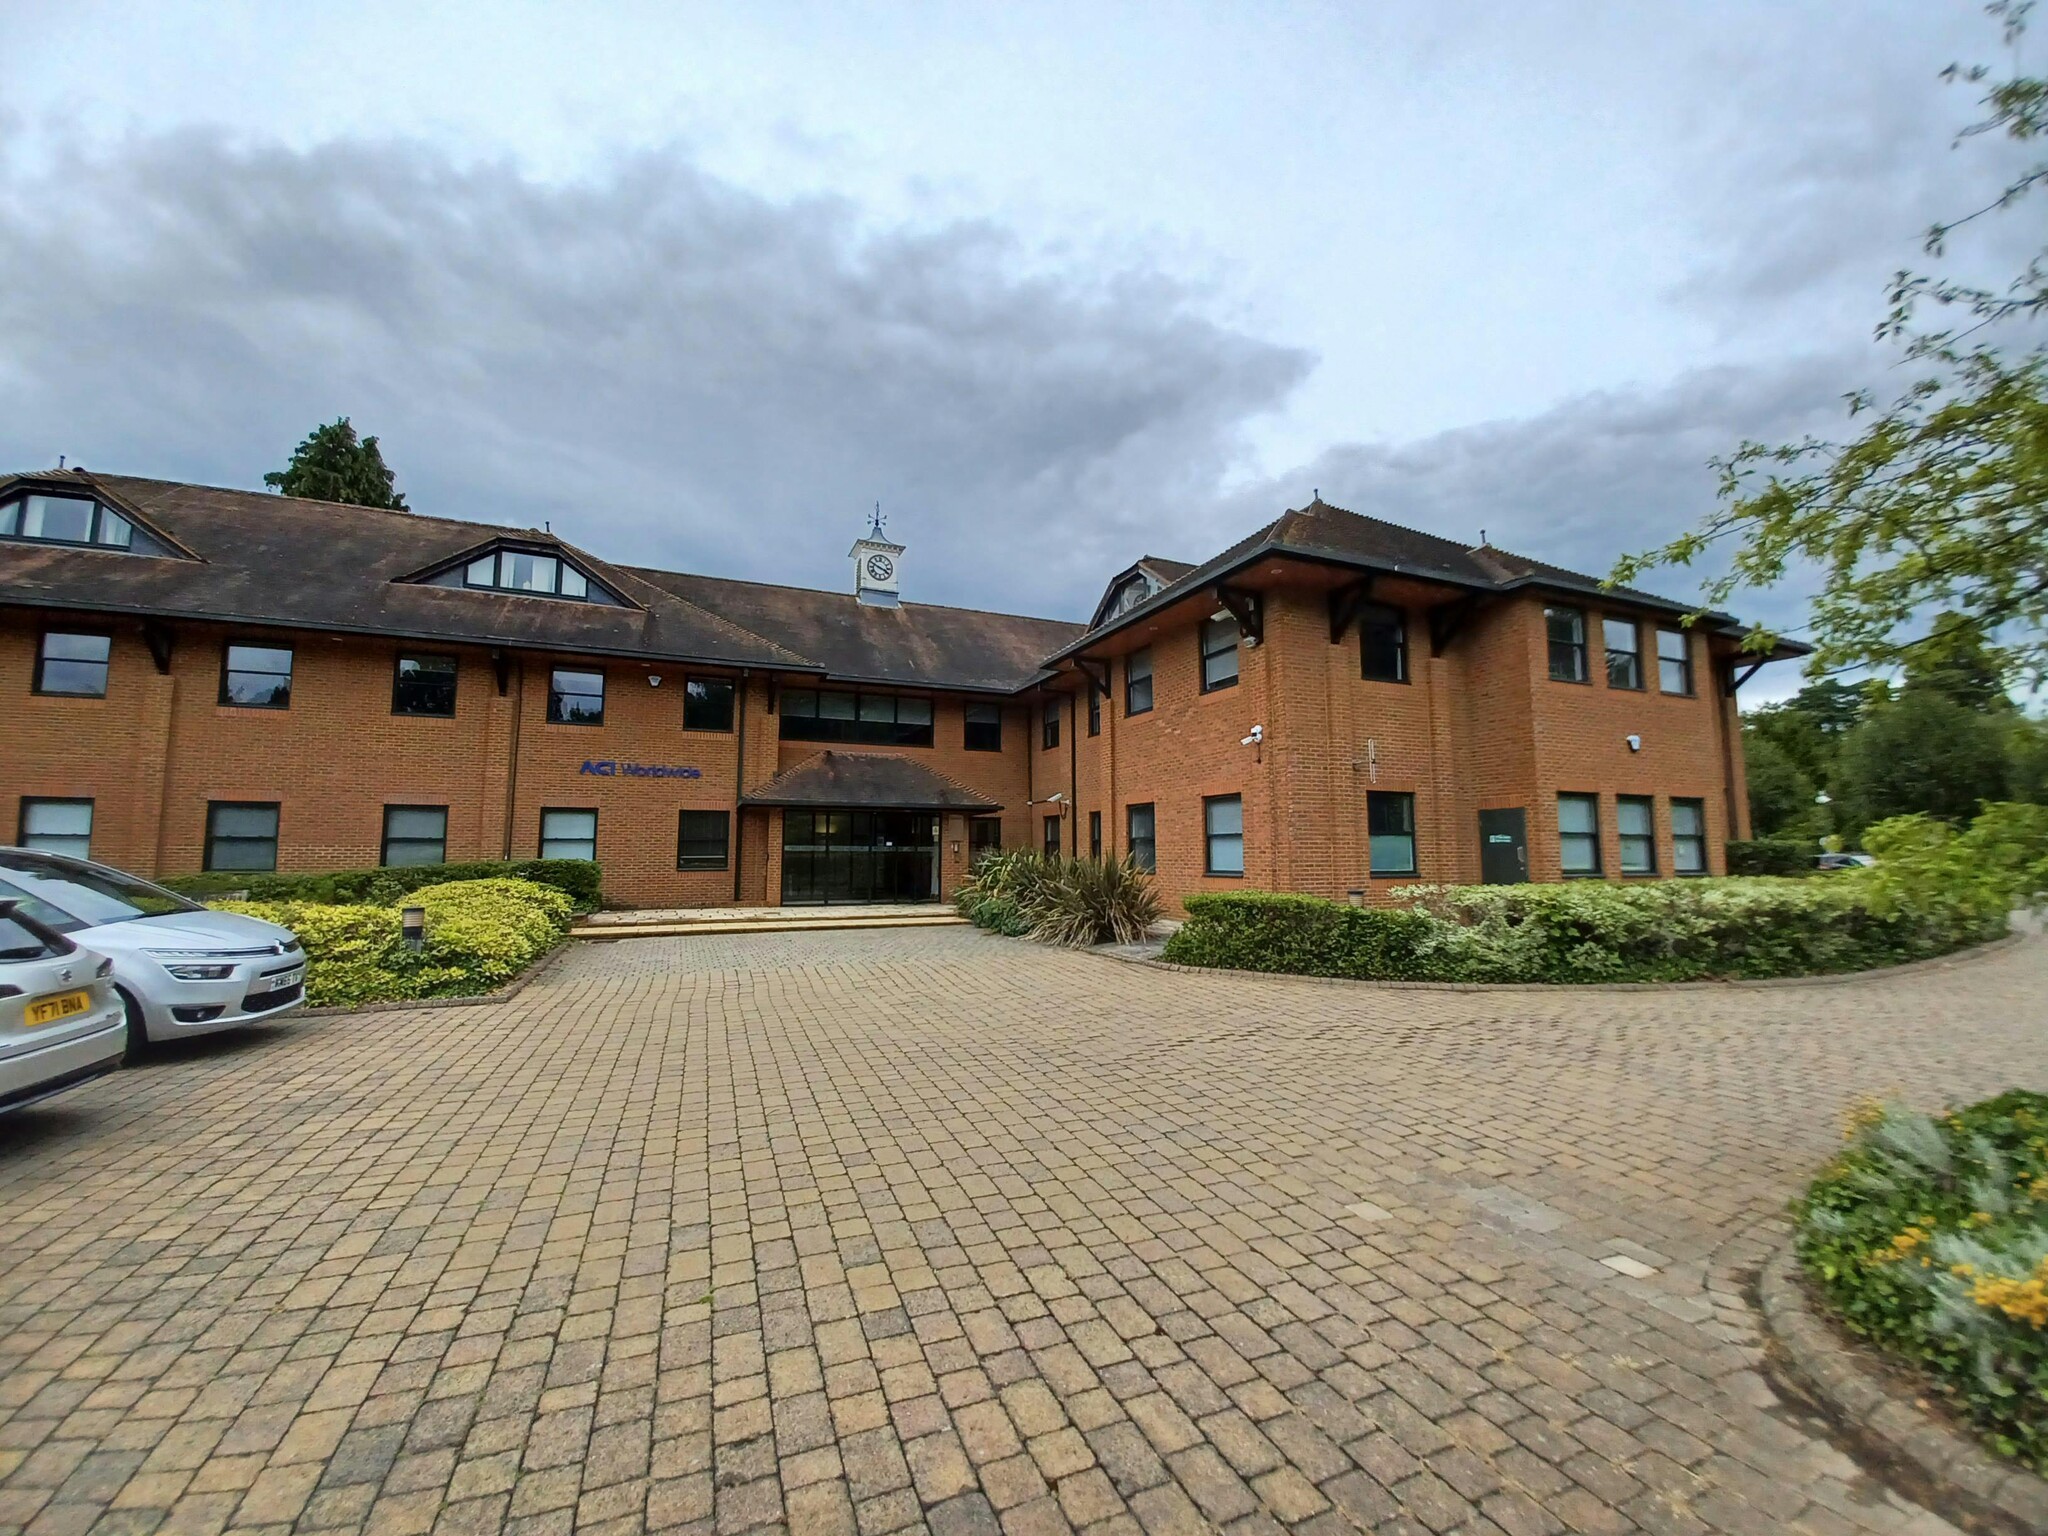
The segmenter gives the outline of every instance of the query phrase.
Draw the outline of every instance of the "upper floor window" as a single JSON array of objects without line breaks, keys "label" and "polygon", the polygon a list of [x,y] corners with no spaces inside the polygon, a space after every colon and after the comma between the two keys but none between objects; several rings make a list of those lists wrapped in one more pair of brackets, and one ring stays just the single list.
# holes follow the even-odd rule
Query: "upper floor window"
[{"label": "upper floor window", "polygon": [[596,726],[603,724],[605,677],[602,672],[556,668],[551,673],[547,716],[548,722]]},{"label": "upper floor window", "polygon": [[225,706],[250,708],[287,709],[290,703],[294,654],[293,647],[230,643],[224,648],[222,673],[218,702]]},{"label": "upper floor window", "polygon": [[1689,635],[1683,630],[1660,628],[1657,633],[1657,642],[1660,689],[1665,694],[1690,695],[1693,691],[1693,682]]},{"label": "upper floor window", "polygon": [[397,657],[394,676],[392,713],[400,715],[451,717],[455,714],[458,662],[453,655],[402,654]]},{"label": "upper floor window", "polygon": [[107,635],[55,632],[43,634],[37,657],[33,687],[36,693],[82,697],[105,697],[107,690],[111,640]]},{"label": "upper floor window", "polygon": [[782,692],[779,707],[779,736],[785,740],[840,742],[884,745],[933,746],[933,706],[927,698],[878,693],[793,689]]},{"label": "upper floor window", "polygon": [[1046,701],[1042,709],[1041,724],[1043,749],[1049,750],[1057,748],[1060,743],[1060,706],[1057,697]]},{"label": "upper floor window", "polygon": [[1409,680],[1405,613],[1399,608],[1371,603],[1361,611],[1358,622],[1361,650],[1362,675],[1365,679],[1404,683]]},{"label": "upper floor window", "polygon": [[1549,676],[1555,681],[1588,682],[1585,615],[1577,608],[1552,606],[1545,609]]},{"label": "upper floor window", "polygon": [[0,537],[45,542],[128,549],[134,540],[134,528],[127,518],[91,498],[59,495],[29,494],[0,505]]},{"label": "upper floor window", "polygon": [[1226,615],[1205,620],[1200,628],[1201,692],[1206,693],[1235,685],[1239,677],[1238,645],[1239,641],[1239,626],[1235,619]]},{"label": "upper floor window", "polygon": [[964,710],[964,732],[963,745],[965,750],[999,752],[1002,747],[1002,707],[992,703],[968,703]]},{"label": "upper floor window", "polygon": [[729,679],[701,678],[692,677],[685,680],[683,725],[685,729],[722,732],[733,730],[735,696],[735,684]]},{"label": "upper floor window", "polygon": [[1126,715],[1130,716],[1149,712],[1154,704],[1153,660],[1151,651],[1148,647],[1131,653],[1125,660],[1126,700]]},{"label": "upper floor window", "polygon": [[472,559],[463,570],[465,586],[584,600],[589,596],[589,581],[580,569],[554,555],[503,547]]},{"label": "upper floor window", "polygon": [[1608,686],[1639,691],[1643,686],[1642,662],[1640,652],[1640,634],[1637,624],[1631,620],[1604,616],[1602,624]]}]

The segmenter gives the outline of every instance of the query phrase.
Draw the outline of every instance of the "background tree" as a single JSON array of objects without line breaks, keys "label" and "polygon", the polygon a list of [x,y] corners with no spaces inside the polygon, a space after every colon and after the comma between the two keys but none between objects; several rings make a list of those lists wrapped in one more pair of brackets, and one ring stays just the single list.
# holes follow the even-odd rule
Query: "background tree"
[{"label": "background tree", "polygon": [[383,463],[377,436],[359,438],[349,419],[345,417],[317,427],[294,451],[285,470],[265,474],[264,483],[285,495],[397,510],[409,510],[402,494],[395,492],[395,474]]},{"label": "background tree", "polygon": [[[1722,606],[1737,590],[1772,587],[1795,561],[1819,567],[1823,585],[1812,606],[1813,670],[1895,670],[1912,655],[1971,646],[2008,686],[2048,681],[2048,358],[2031,323],[2048,315],[2048,248],[2043,248],[2003,290],[1907,271],[1895,276],[1878,339],[1899,347],[1918,377],[1887,406],[1862,391],[1850,396],[1850,417],[1862,432],[1846,440],[1776,445],[1748,442],[1720,462],[1721,504],[1698,530],[1618,562],[1611,579],[1628,583],[1658,564],[1688,565],[1715,549],[1732,549],[1728,571],[1704,584],[1708,606]],[[1991,83],[1981,99],[1986,114],[1962,136],[1996,135],[2030,144],[2048,131],[2048,80],[2016,75]],[[2020,201],[2048,176],[2048,163],[2035,163],[1983,208],[1928,232],[1925,253],[1942,258],[1956,229]],[[2002,0],[1987,7],[2016,46],[2027,9],[2026,0]],[[1918,317],[1928,309],[1959,322],[1942,328],[1915,330]],[[1983,85],[1990,71],[1951,67],[1947,77]],[[1760,629],[1746,643],[1767,650],[1772,637]],[[1927,626],[1934,611],[1953,616],[1945,627]],[[2018,333],[2018,351],[1997,343]]]},{"label": "background tree", "polygon": [[1963,825],[1975,816],[1982,801],[2004,799],[2008,782],[2007,731],[2003,722],[1930,689],[1918,689],[1872,709],[1866,719],[1842,739],[1832,791],[1845,831],[1854,837],[1873,821],[1918,811]]},{"label": "background tree", "polygon": [[1743,737],[1752,832],[1757,838],[1786,837],[1810,838],[1817,835],[1815,782],[1772,737],[1748,729]]}]

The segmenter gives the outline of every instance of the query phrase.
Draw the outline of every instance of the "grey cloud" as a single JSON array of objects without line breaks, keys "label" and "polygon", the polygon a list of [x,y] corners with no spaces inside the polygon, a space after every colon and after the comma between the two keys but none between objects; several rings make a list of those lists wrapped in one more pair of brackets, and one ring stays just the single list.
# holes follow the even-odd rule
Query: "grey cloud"
[{"label": "grey cloud", "polygon": [[189,130],[0,160],[0,466],[41,466],[64,452],[92,467],[250,485],[316,421],[344,413],[379,435],[417,509],[555,528],[611,557],[756,578],[836,585],[864,507],[879,497],[911,551],[905,578],[913,596],[1057,612],[1084,610],[1105,570],[1126,559],[1167,507],[1211,504],[1215,485],[1241,455],[1244,423],[1281,404],[1313,360],[1204,318],[1200,294],[1143,267],[1104,274],[1039,265],[996,224],[969,222],[872,233],[844,200],[768,201],[704,175],[680,151],[638,155],[598,180],[543,185],[504,163],[465,165],[417,145],[336,142],[302,152]]}]

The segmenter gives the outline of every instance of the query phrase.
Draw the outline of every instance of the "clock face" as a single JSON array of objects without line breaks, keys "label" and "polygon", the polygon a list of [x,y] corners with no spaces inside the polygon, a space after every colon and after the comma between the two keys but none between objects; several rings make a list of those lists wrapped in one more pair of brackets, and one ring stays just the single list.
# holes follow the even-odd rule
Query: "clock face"
[{"label": "clock face", "polygon": [[869,576],[876,581],[886,581],[893,575],[893,562],[887,556],[880,554],[873,554],[866,560],[866,569]]}]

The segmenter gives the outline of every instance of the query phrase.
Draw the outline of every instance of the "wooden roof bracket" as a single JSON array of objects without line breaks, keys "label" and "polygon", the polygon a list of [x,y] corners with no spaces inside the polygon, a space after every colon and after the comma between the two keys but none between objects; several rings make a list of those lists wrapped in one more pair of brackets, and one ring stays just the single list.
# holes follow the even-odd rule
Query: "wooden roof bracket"
[{"label": "wooden roof bracket", "polygon": [[503,648],[493,647],[489,654],[494,670],[498,697],[505,697],[509,690],[511,659]]},{"label": "wooden roof bracket", "polygon": [[171,667],[174,638],[173,632],[169,626],[156,620],[145,620],[142,626],[142,634],[158,675],[168,675]]},{"label": "wooden roof bracket", "polygon": [[1360,579],[1334,589],[1328,595],[1328,607],[1331,644],[1341,643],[1348,629],[1359,617],[1366,605],[1371,601],[1374,577],[1369,573]]},{"label": "wooden roof bracket", "polygon": [[1487,601],[1482,594],[1472,594],[1445,604],[1436,605],[1428,610],[1428,624],[1430,636],[1430,652],[1432,657],[1441,657],[1467,626],[1474,615]]},{"label": "wooden roof bracket", "polygon": [[1110,693],[1110,669],[1107,661],[1097,661],[1078,657],[1074,659],[1076,668],[1088,679],[1097,694],[1103,697],[1108,697]]},{"label": "wooden roof bracket", "polygon": [[1772,658],[1764,657],[1753,661],[1738,674],[1735,669],[1736,663],[1731,659],[1723,663],[1726,694],[1733,697],[1743,685]]},{"label": "wooden roof bracket", "polygon": [[1243,635],[1254,645],[1263,643],[1263,601],[1260,593],[1219,583],[1214,590],[1218,603],[1235,618]]}]

